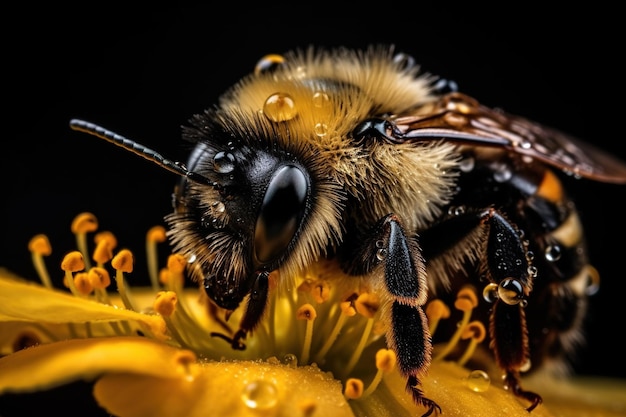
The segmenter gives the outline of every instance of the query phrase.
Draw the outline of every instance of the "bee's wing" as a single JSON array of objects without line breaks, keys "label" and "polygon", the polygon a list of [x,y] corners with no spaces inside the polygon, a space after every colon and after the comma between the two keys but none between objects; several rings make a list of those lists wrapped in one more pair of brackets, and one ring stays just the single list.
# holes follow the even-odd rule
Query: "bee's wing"
[{"label": "bee's wing", "polygon": [[519,154],[538,159],[574,175],[585,177],[595,180],[612,183],[626,183],[626,163],[591,145],[558,131],[517,116],[510,115],[498,110],[482,106],[472,98],[459,93],[452,93],[443,97],[428,114],[399,117],[393,121],[396,127],[394,134],[399,141],[419,141],[445,139],[476,146],[491,146],[505,148]]}]

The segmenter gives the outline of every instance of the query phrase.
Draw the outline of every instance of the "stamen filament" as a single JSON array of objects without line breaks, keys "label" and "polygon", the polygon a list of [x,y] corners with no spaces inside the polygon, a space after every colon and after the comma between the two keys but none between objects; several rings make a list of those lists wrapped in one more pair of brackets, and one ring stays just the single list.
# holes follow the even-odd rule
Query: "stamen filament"
[{"label": "stamen filament", "polygon": [[313,326],[317,314],[314,308],[311,304],[305,304],[297,310],[296,317],[301,320],[306,320],[306,324],[305,337],[303,342],[302,353],[300,357],[301,364],[308,364],[312,340]]},{"label": "stamen filament", "polygon": [[370,395],[375,391],[382,380],[384,374],[394,369],[396,362],[396,358],[395,354],[392,350],[384,349],[380,349],[376,355],[376,362],[377,372],[374,377],[370,384],[361,395],[361,398],[365,398]]},{"label": "stamen filament", "polygon": [[356,313],[356,311],[351,300],[348,301],[345,301],[340,304],[340,309],[339,316],[336,321],[334,326],[324,344],[321,349],[317,353],[315,361],[322,364],[323,359],[326,355],[337,339],[348,317],[353,317]]},{"label": "stamen filament", "polygon": [[462,289],[458,292],[456,301],[455,302],[455,307],[459,310],[463,311],[463,317],[455,332],[446,345],[433,359],[433,361],[438,361],[444,359],[454,348],[465,331],[473,310],[479,303],[474,291],[468,287]]},{"label": "stamen filament", "polygon": [[111,265],[116,271],[115,279],[116,281],[118,291],[125,307],[130,310],[138,311],[131,300],[130,294],[126,287],[124,280],[124,272],[130,273],[133,269],[133,258],[132,254],[129,250],[125,249],[117,254],[112,260]]},{"label": "stamen filament", "polygon": [[85,265],[85,269],[88,270],[91,268],[88,251],[87,238],[87,233],[97,230],[98,226],[98,222],[96,217],[92,213],[84,212],[75,217],[74,221],[72,222],[71,229],[75,236],[78,250],[83,254]]},{"label": "stamen filament", "polygon": [[374,318],[369,318],[366,323],[366,325],[358,344],[356,348],[352,354],[349,362],[345,369],[345,373],[346,375],[350,374],[358,361],[364,349],[365,348],[375,321]]},{"label": "stamen filament", "polygon": [[52,250],[48,239],[46,235],[40,234],[31,239],[28,246],[31,253],[32,262],[43,285],[48,288],[53,288],[51,280],[43,259],[43,256],[49,256]]},{"label": "stamen filament", "polygon": [[166,238],[165,229],[161,226],[155,226],[148,231],[146,238],[146,248],[148,271],[152,287],[154,291],[160,291],[159,275],[157,243],[163,242]]},{"label": "stamen filament", "polygon": [[465,339],[470,338],[470,341],[466,350],[461,358],[456,362],[463,367],[471,357],[475,351],[476,347],[485,339],[486,335],[486,330],[484,326],[481,322],[477,321],[473,321],[468,324],[465,332],[463,333],[462,338]]}]

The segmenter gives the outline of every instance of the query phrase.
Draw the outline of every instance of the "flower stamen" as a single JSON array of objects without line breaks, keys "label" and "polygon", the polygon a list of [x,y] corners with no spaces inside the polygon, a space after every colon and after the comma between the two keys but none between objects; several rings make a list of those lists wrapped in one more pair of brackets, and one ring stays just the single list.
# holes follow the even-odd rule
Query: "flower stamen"
[{"label": "flower stamen", "polygon": [[157,257],[158,253],[157,248],[157,244],[166,241],[166,234],[164,226],[154,226],[146,233],[146,250],[148,269],[150,280],[154,291],[159,291],[160,287],[159,282],[159,271]]},{"label": "flower stamen", "polygon": [[52,285],[43,257],[51,255],[52,249],[48,237],[42,233],[33,237],[29,242],[28,247],[31,254],[32,261],[34,266],[43,285],[48,288],[52,288]]},{"label": "flower stamen", "polygon": [[344,392],[344,396],[348,399],[360,399],[363,394],[364,390],[364,386],[363,381],[357,378],[351,378],[346,381]]},{"label": "flower stamen", "polygon": [[138,311],[131,300],[129,292],[126,287],[124,277],[124,273],[131,273],[133,270],[133,264],[134,262],[132,253],[128,249],[123,249],[112,259],[111,264],[116,271],[115,279],[116,281],[118,291],[122,299],[124,305],[128,310]]},{"label": "flower stamen", "polygon": [[465,330],[461,336],[462,339],[470,339],[469,344],[465,352],[461,358],[457,362],[460,366],[464,366],[471,357],[475,351],[476,347],[485,339],[486,335],[486,331],[485,327],[482,322],[478,321],[472,321],[467,325]]},{"label": "flower stamen", "polygon": [[461,337],[468,323],[472,313],[472,311],[478,304],[478,299],[473,288],[469,287],[464,287],[457,293],[457,297],[454,305],[456,309],[463,312],[463,316],[455,332],[443,349],[433,358],[433,361],[438,361],[443,359],[454,349]]},{"label": "flower stamen", "polygon": [[[321,349],[318,352],[315,361],[321,363],[328,352],[338,337],[342,328],[348,317],[353,317],[357,313],[353,303],[354,299],[347,299],[349,300],[340,303],[340,312],[334,326]],[[356,297],[356,293],[354,296]]]},{"label": "flower stamen", "polygon": [[377,372],[369,386],[365,390],[362,394],[361,398],[365,398],[370,395],[376,390],[384,375],[394,369],[396,364],[397,359],[395,354],[392,350],[388,349],[379,349],[376,354],[376,364]]},{"label": "flower stamen", "polygon": [[354,350],[345,369],[345,374],[347,375],[351,373],[359,360],[366,346],[372,332],[375,321],[375,316],[379,307],[379,301],[376,295],[372,293],[364,292],[357,297],[354,304],[355,310],[361,315],[367,318],[366,324],[358,344]]},{"label": "flower stamen", "polygon": [[450,317],[450,310],[448,306],[440,299],[435,299],[430,301],[426,307],[425,313],[428,319],[429,325],[430,334],[434,335],[440,320],[442,319],[446,319]]},{"label": "flower stamen", "polygon": [[97,230],[98,226],[98,222],[96,216],[88,212],[83,212],[75,217],[71,225],[71,231],[75,234],[78,250],[83,254],[86,270],[90,269],[91,265],[88,256],[87,241],[86,237],[87,233]]},{"label": "flower stamen", "polygon": [[296,314],[297,320],[306,320],[306,328],[304,341],[303,343],[301,357],[300,356],[301,363],[305,364],[308,363],[312,341],[313,327],[314,322],[317,316],[317,313],[315,309],[312,305],[307,303],[302,306],[297,310]]},{"label": "flower stamen", "polygon": [[64,285],[76,296],[80,296],[79,292],[75,285],[73,273],[81,271],[85,269],[84,257],[82,253],[78,251],[73,251],[67,254],[66,254],[62,261],[61,265],[61,269],[65,272]]}]

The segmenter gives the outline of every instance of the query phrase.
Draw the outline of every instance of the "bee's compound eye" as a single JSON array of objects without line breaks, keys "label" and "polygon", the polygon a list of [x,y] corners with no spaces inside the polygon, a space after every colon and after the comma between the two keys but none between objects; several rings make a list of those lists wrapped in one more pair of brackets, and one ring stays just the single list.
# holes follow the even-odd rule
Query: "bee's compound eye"
[{"label": "bee's compound eye", "polygon": [[265,194],[255,228],[255,254],[258,262],[266,264],[276,259],[287,247],[297,231],[306,207],[306,200],[309,185],[308,178],[302,170],[292,165],[287,165],[280,168],[275,174],[271,180]]}]

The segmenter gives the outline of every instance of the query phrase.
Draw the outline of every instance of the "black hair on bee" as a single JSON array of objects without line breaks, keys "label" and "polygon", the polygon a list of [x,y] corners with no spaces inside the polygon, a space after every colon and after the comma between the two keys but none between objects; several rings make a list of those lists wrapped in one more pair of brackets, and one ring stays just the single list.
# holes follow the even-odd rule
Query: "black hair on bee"
[{"label": "black hair on bee", "polygon": [[170,161],[154,151],[91,123],[72,119],[70,127],[104,138],[182,177],[174,192],[174,212],[166,217],[173,249],[196,259],[189,273],[192,279],[201,283],[212,302],[230,312],[246,300],[245,311],[234,338],[225,337],[236,350],[245,348],[243,341],[258,324],[267,306],[270,273],[278,270],[281,282],[323,263],[339,279],[364,279],[382,296],[382,313],[388,324],[386,342],[397,353],[399,368],[416,403],[426,407],[425,417],[441,409],[419,389],[431,361],[432,343],[423,306],[432,295],[445,296],[468,284],[485,287],[484,320],[489,329],[489,345],[503,374],[506,387],[528,403],[529,412],[542,402],[541,395],[523,389],[519,376],[531,363],[534,368],[568,353],[579,339],[586,306],[586,286],[593,269],[588,263],[583,233],[576,209],[559,180],[559,170],[597,181],[626,184],[626,165],[583,142],[532,121],[481,105],[477,100],[461,93],[455,83],[423,72],[410,56],[396,53],[393,47],[376,46],[359,52],[347,49],[295,51],[263,58],[254,71],[229,89],[214,107],[193,117],[182,136],[196,145],[186,164]]}]

